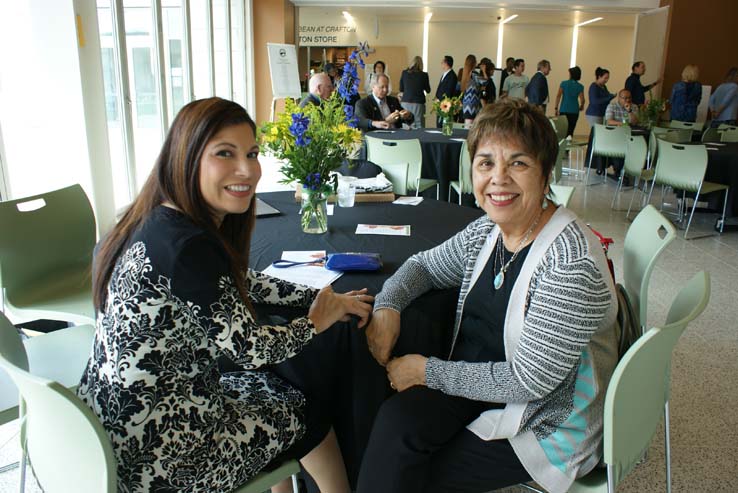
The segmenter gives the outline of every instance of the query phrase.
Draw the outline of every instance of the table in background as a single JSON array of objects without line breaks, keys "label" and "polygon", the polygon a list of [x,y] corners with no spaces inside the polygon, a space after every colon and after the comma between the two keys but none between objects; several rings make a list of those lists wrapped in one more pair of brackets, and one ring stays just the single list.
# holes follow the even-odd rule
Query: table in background
[{"label": "table in background", "polygon": [[[434,247],[464,228],[468,223],[482,215],[482,210],[427,199],[417,206],[405,206],[388,203],[358,203],[352,208],[335,207],[333,216],[329,216],[327,233],[320,236],[301,233],[297,206],[293,191],[259,194],[261,199],[281,211],[283,215],[257,219],[250,254],[250,266],[260,271],[280,257],[283,250],[325,250],[329,253],[354,251],[379,252],[382,256],[384,266],[379,272],[363,273],[347,273],[332,284],[337,293],[367,287],[371,294],[377,294],[386,279],[412,254]],[[324,388],[305,388],[306,392],[319,395],[332,400],[330,408],[334,410],[335,427],[351,483],[355,482],[374,418],[382,402],[393,393],[388,384],[385,370],[377,364],[368,351],[364,331],[356,328],[352,321],[350,328],[340,323],[319,335],[302,353],[277,367],[278,372],[299,383],[306,374],[315,382],[325,382]],[[412,353],[447,357],[459,290],[440,290],[426,293],[411,304],[402,314],[402,331],[395,349],[397,355]],[[377,224],[411,225],[411,237],[367,235],[354,235],[358,223]],[[295,316],[297,311],[271,309],[285,316]],[[332,392],[324,396],[325,387]]]},{"label": "table in background", "polygon": [[[730,187],[726,210],[726,217],[738,217],[738,203],[735,199],[738,188],[738,143],[724,143],[712,146],[708,143],[708,163],[705,175],[705,180],[717,183],[725,184]],[[724,197],[724,192],[720,191],[703,196],[711,209],[722,212]]]},{"label": "table in background", "polygon": [[469,130],[463,129],[454,129],[452,136],[445,136],[436,129],[416,129],[412,130],[374,131],[369,133],[370,136],[387,140],[402,140],[419,139],[422,150],[422,169],[421,174],[422,178],[438,179],[440,188],[439,195],[441,200],[448,201],[448,189],[450,181],[458,180],[459,160],[462,144],[461,140],[452,139],[466,139]]}]

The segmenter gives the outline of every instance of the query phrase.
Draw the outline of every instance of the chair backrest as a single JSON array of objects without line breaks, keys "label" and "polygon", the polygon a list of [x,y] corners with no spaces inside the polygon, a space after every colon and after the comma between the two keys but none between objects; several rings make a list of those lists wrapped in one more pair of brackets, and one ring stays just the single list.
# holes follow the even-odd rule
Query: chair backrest
[{"label": "chair backrest", "polygon": [[708,157],[705,145],[685,145],[672,143],[659,139],[658,146],[658,160],[655,175],[655,181],[660,184],[669,185],[675,188],[692,192],[697,192],[701,187],[707,166]]},{"label": "chair backrest", "polygon": [[619,126],[594,124],[593,149],[593,154],[609,157],[625,157],[626,153],[627,139],[630,134],[630,127],[626,126]]},{"label": "chair backrest", "polygon": [[695,131],[702,131],[704,124],[703,122],[687,122],[675,120],[671,120],[670,125],[671,128],[685,129],[689,129]]},{"label": "chair backrest", "polygon": [[718,129],[721,134],[721,139],[720,137],[721,142],[738,142],[738,127],[730,127],[732,128]]},{"label": "chair backrest", "polygon": [[552,184],[558,184],[561,180],[563,173],[563,162],[567,148],[565,139],[560,139],[558,145],[558,150],[555,165],[552,171]]},{"label": "chair backrest", "polygon": [[466,140],[462,144],[459,160],[459,183],[462,193],[473,193],[473,188],[471,174],[471,167],[472,163],[471,158]]},{"label": "chair backrest", "polygon": [[561,185],[555,184],[551,184],[550,187],[552,194],[552,199],[556,204],[561,206],[568,207],[570,201],[575,191],[575,187],[571,186]]},{"label": "chair backrest", "polygon": [[564,139],[566,139],[567,135],[568,125],[568,120],[563,116],[556,117],[551,117],[549,118],[556,133],[558,142]]},{"label": "chair backrest", "polygon": [[0,203],[0,260],[0,281],[9,298],[17,291],[40,279],[53,279],[56,275],[90,267],[96,234],[94,214],[84,191],[78,184],[47,193]]},{"label": "chair backrest", "polygon": [[692,137],[692,131],[688,129],[669,129],[669,131],[658,135],[659,138],[666,140],[673,143],[683,143],[690,144]]},{"label": "chair backrest", "polygon": [[[405,190],[411,189],[415,189],[417,180],[420,176],[422,165],[422,149],[418,139],[398,140],[387,140],[366,135],[367,149],[367,154],[368,160],[378,165],[384,169],[385,165],[407,164],[408,168]],[[396,191],[396,193],[404,194],[406,191]]]},{"label": "chair backrest", "polygon": [[718,129],[719,130],[738,130],[738,126],[728,124],[722,123],[724,124],[719,124]]},{"label": "chair backrest", "polygon": [[[650,166],[657,161],[658,147],[658,139],[664,139],[671,142],[680,143],[685,143],[677,141],[685,136],[682,134],[678,134],[668,137],[666,137],[674,132],[680,132],[680,130],[676,129],[661,127],[652,127],[649,135],[648,146],[648,151]],[[690,142],[691,135],[686,140],[686,142]]]},{"label": "chair backrest", "polygon": [[[2,347],[6,358],[10,363],[19,368],[27,370],[29,366],[27,356],[22,341],[13,325],[0,310],[0,347]],[[18,414],[19,394],[16,386],[10,377],[4,370],[0,369],[0,425],[4,424],[18,418]]]},{"label": "chair backrest", "polygon": [[670,314],[674,316],[665,326],[652,328],[636,341],[626,353],[615,369],[609,384],[605,399],[603,453],[605,463],[612,468],[614,484],[619,483],[642,458],[663,417],[664,405],[668,398],[669,374],[673,349],[687,325],[703,311],[709,300],[710,292],[709,275],[705,272],[700,272],[689,281],[673,302]]},{"label": "chair backrest", "polygon": [[647,326],[647,310],[648,290],[651,274],[658,258],[663,251],[676,237],[676,228],[653,206],[649,204],[641,210],[628,229],[624,242],[623,265],[623,284],[632,307],[639,316],[639,324],[642,330]]},{"label": "chair backrest", "polygon": [[721,132],[716,128],[707,128],[703,133],[701,138],[701,142],[705,143],[710,142],[721,142]]},{"label": "chair backrest", "polygon": [[460,122],[453,122],[452,124],[452,128],[455,129],[466,129],[470,127],[467,127],[466,123]]},{"label": "chair backrest", "polygon": [[628,139],[628,145],[624,162],[624,171],[627,175],[635,177],[640,177],[646,160],[648,150],[644,136],[630,136]]},{"label": "chair backrest", "polygon": [[[0,365],[10,376],[22,394],[26,410],[24,432],[26,447],[40,485],[50,491],[63,492],[95,491],[112,493],[116,491],[116,460],[108,436],[98,419],[90,409],[69,390],[58,382],[31,373],[22,365],[25,354],[19,334],[4,316],[0,316]],[[80,341],[89,331],[79,331]]]}]

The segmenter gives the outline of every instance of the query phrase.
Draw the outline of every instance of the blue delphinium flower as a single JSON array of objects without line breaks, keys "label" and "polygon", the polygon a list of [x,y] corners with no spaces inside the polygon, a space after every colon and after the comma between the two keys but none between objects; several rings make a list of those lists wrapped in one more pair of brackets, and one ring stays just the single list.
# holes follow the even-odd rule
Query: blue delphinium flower
[{"label": "blue delphinium flower", "polygon": [[[360,81],[357,66],[363,68],[365,67],[362,57],[368,54],[368,44],[366,42],[358,44],[360,45],[349,55],[348,60],[344,67],[344,71],[337,88],[337,92],[345,102],[350,102],[359,92]],[[349,104],[345,104],[344,109],[348,125],[355,128],[358,124],[353,113],[353,107]]]},{"label": "blue delphinium flower", "polygon": [[346,116],[345,120],[346,120],[348,126],[354,128],[358,127],[358,120],[354,114],[354,107],[349,104],[344,105],[344,112]]},{"label": "blue delphinium flower", "polygon": [[298,147],[303,147],[309,144],[312,139],[308,136],[305,135],[310,123],[310,118],[300,113],[292,113],[292,123],[289,128],[290,132],[297,138],[295,142]]},{"label": "blue delphinium flower", "polygon": [[311,190],[314,191],[318,190],[321,186],[321,176],[319,172],[314,173],[309,173],[305,180],[304,185]]}]

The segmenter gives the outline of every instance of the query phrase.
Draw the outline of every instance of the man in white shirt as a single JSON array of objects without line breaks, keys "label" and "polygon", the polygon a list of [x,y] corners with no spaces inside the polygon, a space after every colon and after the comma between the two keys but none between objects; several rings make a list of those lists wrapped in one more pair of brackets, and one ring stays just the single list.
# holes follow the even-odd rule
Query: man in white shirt
[{"label": "man in white shirt", "polygon": [[513,67],[514,73],[506,78],[504,83],[501,97],[513,97],[523,99],[525,99],[525,89],[528,84],[529,78],[523,74],[525,67],[525,61],[522,59],[516,59]]}]

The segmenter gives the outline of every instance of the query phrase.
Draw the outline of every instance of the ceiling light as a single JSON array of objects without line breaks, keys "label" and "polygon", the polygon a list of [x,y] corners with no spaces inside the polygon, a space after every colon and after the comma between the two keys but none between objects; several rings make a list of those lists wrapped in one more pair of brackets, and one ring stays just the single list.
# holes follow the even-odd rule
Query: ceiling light
[{"label": "ceiling light", "polygon": [[518,14],[514,14],[506,18],[501,21],[501,24],[505,24],[513,20],[518,17]]},{"label": "ceiling light", "polygon": [[351,24],[353,24],[354,23],[354,19],[351,14],[347,11],[343,11],[342,13],[347,22],[348,22]]},{"label": "ceiling light", "polygon": [[428,12],[425,14],[424,21],[426,23],[428,23],[433,15],[433,13],[432,12]]},{"label": "ceiling light", "polygon": [[603,17],[598,17],[576,24],[577,27],[580,27],[585,25],[603,20]]}]

